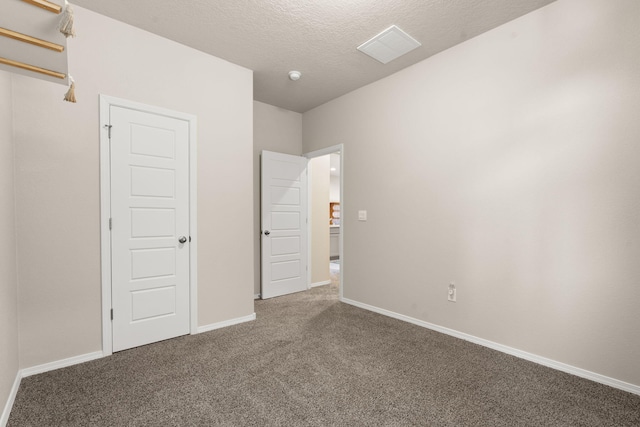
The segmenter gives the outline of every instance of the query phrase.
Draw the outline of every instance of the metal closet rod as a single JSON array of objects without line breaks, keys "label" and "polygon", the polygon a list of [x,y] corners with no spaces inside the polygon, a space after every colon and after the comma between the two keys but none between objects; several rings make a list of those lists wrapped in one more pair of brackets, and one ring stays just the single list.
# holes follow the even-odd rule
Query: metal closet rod
[{"label": "metal closet rod", "polygon": [[57,14],[61,13],[62,7],[59,5],[46,0],[21,0],[27,3],[31,4],[49,11]]},{"label": "metal closet rod", "polygon": [[6,58],[0,57],[0,63],[27,70],[62,79],[66,79],[66,74],[46,69],[21,62],[12,60]]}]

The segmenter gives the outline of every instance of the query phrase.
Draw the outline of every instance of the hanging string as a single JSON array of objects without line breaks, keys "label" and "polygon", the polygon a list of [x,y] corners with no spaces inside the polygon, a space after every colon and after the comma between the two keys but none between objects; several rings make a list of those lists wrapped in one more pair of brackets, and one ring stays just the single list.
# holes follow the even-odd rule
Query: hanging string
[{"label": "hanging string", "polygon": [[66,37],[75,37],[74,20],[74,13],[72,8],[70,4],[65,0],[65,5],[58,27],[59,31]]},{"label": "hanging string", "polygon": [[[75,37],[74,18],[74,14],[73,9],[67,0],[65,0],[65,6],[60,19],[58,26],[59,31],[66,37]],[[65,94],[63,100],[69,102],[76,103],[75,90],[75,82],[72,76],[68,75],[70,84],[68,90]]]},{"label": "hanging string", "polygon": [[65,101],[69,102],[76,103],[75,90],[75,84],[74,80],[70,74],[69,76],[70,86],[63,99]]}]

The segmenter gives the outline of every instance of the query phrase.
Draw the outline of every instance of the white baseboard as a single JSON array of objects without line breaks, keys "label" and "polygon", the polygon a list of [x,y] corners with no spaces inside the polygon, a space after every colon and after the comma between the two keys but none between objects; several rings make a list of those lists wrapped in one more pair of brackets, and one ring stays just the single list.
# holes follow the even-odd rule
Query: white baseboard
[{"label": "white baseboard", "polygon": [[104,357],[102,350],[96,352],[90,353],[35,366],[22,369],[17,372],[15,381],[9,395],[3,411],[0,417],[0,427],[4,427],[8,421],[10,413],[14,403],[22,378],[78,364]]},{"label": "white baseboard", "polygon": [[477,337],[451,329],[417,319],[380,308],[345,298],[342,298],[341,301],[348,304],[370,311],[436,331],[514,356],[567,373],[638,395],[640,395],[640,386],[629,383],[550,359]]},{"label": "white baseboard", "polygon": [[327,285],[331,283],[331,280],[328,280],[319,282],[312,283],[310,284],[310,288],[312,288],[320,286]]},{"label": "white baseboard", "polygon": [[22,376],[20,371],[18,371],[12,387],[11,389],[2,413],[0,416],[0,426],[5,427],[8,422],[11,411],[19,388]]},{"label": "white baseboard", "polygon": [[253,314],[246,316],[215,323],[203,326],[198,327],[198,333],[202,333],[234,325],[255,320],[257,315],[254,312]]},{"label": "white baseboard", "polygon": [[102,358],[104,355],[102,351],[96,351],[98,352],[89,353],[68,358],[27,368],[21,369],[21,377],[23,378],[42,373],[66,367]]}]

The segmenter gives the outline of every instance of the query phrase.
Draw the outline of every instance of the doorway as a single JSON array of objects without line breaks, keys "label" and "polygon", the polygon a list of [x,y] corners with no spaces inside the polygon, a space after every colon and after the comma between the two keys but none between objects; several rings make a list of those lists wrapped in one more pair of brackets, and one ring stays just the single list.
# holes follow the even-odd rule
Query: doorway
[{"label": "doorway", "polygon": [[329,202],[330,243],[329,254],[329,270],[331,282],[339,287],[340,283],[339,274],[340,276],[340,244],[341,218],[341,194],[340,190],[341,170],[340,160],[341,156],[340,152],[329,154],[330,162],[330,175]]},{"label": "doorway", "polygon": [[310,287],[328,285],[337,287],[340,299],[343,297],[344,283],[344,259],[343,244],[344,226],[343,173],[344,151],[342,144],[305,154],[309,161],[309,265],[308,282]]}]

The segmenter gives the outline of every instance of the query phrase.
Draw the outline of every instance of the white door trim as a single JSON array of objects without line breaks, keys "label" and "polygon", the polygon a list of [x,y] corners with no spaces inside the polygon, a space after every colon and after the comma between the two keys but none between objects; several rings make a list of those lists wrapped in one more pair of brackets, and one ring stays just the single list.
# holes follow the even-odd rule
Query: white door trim
[{"label": "white door trim", "polygon": [[190,273],[190,334],[198,334],[197,311],[197,163],[197,117],[193,115],[152,106],[100,94],[99,98],[100,128],[100,204],[101,266],[102,316],[102,350],[104,357],[113,353],[111,313],[112,302],[111,291],[111,242],[109,226],[109,221],[111,209],[110,203],[111,195],[109,131],[107,126],[110,121],[110,106],[116,106],[151,113],[184,120],[189,123],[189,223],[189,231],[191,239],[189,269]]},{"label": "white door trim", "polygon": [[[340,265],[340,275],[339,298],[342,302],[344,298],[344,289],[345,285],[344,276],[344,250],[343,246],[345,222],[344,219],[346,218],[344,204],[344,144],[339,144],[304,154],[303,156],[309,159],[335,153],[340,151],[340,213],[341,217],[339,239]],[[309,237],[308,242],[308,275],[307,273],[308,288],[311,284],[312,261],[311,256],[312,252],[311,245],[311,240]],[[308,221],[307,228],[307,234],[311,236],[311,220]],[[308,178],[307,183],[309,189],[308,193],[311,194],[311,180]],[[311,196],[308,203],[311,204]]]}]

